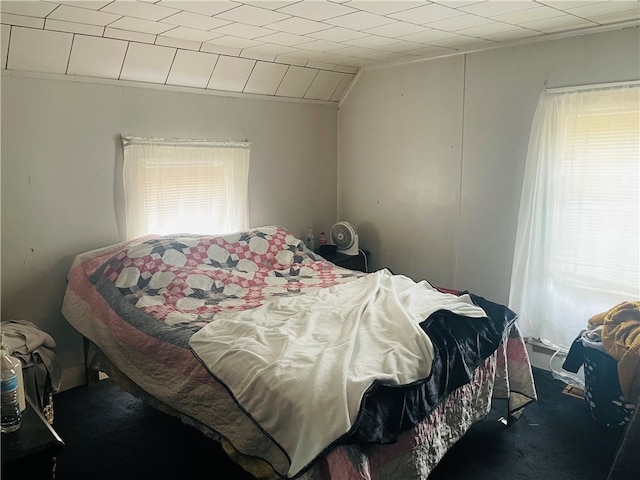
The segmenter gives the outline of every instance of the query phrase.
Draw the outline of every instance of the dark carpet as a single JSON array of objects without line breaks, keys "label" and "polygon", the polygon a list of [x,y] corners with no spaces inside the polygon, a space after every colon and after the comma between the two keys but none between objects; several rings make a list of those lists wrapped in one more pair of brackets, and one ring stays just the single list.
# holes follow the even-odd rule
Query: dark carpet
[{"label": "dark carpet", "polygon": [[[111,380],[106,379],[90,387],[79,387],[57,394],[54,399],[54,427],[65,442],[64,450],[57,457],[56,480],[90,479],[94,480],[111,479],[200,479],[249,480],[253,478],[227,459],[219,444],[175,418],[155,410],[136,398],[122,391]],[[552,378],[549,372],[533,369],[539,400],[527,406],[520,420],[508,428],[498,421],[506,405],[498,401],[488,418],[475,425],[447,454],[428,480],[544,479],[549,480],[606,480],[623,432],[599,427],[593,422],[583,401],[562,393],[563,383]]]}]

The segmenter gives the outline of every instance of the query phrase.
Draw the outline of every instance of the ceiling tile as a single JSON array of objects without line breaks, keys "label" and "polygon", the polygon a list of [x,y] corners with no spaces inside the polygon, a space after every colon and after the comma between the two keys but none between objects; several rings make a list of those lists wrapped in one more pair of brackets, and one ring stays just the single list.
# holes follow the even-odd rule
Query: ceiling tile
[{"label": "ceiling tile", "polygon": [[586,19],[592,19],[600,17],[604,15],[612,15],[616,13],[632,11],[637,16],[640,12],[640,5],[637,1],[619,0],[614,2],[600,3],[593,3],[583,2],[574,8],[566,9],[567,12]]},{"label": "ceiling tile", "polygon": [[238,92],[242,92],[256,61],[248,59],[238,58],[234,57],[220,56],[217,63],[211,78],[207,86],[208,89],[212,89]]},{"label": "ceiling tile", "polygon": [[332,27],[325,30],[310,33],[308,36],[321,40],[325,40],[329,41],[338,42],[346,41],[362,37],[368,34],[357,31],[340,27]]},{"label": "ceiling tile", "polygon": [[477,38],[460,34],[458,35],[449,37],[430,41],[430,44],[434,46],[443,47],[454,49],[467,45],[474,42],[478,40]]},{"label": "ceiling tile", "polygon": [[418,56],[406,55],[399,54],[396,52],[387,52],[379,51],[369,55],[368,58],[377,62],[391,63],[398,62],[405,62],[411,60],[415,60]]},{"label": "ceiling tile", "polygon": [[294,34],[303,35],[316,32],[330,28],[330,26],[325,24],[300,18],[289,18],[289,19],[267,25],[271,29]]},{"label": "ceiling tile", "polygon": [[293,46],[309,42],[311,39],[305,36],[291,34],[283,32],[279,32],[261,37],[258,40],[262,41],[275,44],[289,46]]},{"label": "ceiling tile", "polygon": [[256,46],[261,45],[261,42],[244,38],[237,37],[229,35],[225,35],[205,43],[212,45],[215,45],[240,49],[253,47]]},{"label": "ceiling tile", "polygon": [[176,48],[134,43],[130,43],[120,77],[120,79],[155,83],[165,83],[170,68],[176,52]]},{"label": "ceiling tile", "polygon": [[0,52],[1,56],[1,69],[6,69],[7,57],[10,35],[11,27],[7,25],[1,25],[1,31],[0,44],[1,48]]},{"label": "ceiling tile", "polygon": [[83,34],[81,35],[102,36],[104,33],[104,27],[101,26],[84,24],[72,22],[59,21],[59,20],[46,19],[44,27],[47,30],[51,30],[65,32]]},{"label": "ceiling tile", "polygon": [[331,62],[337,64],[347,64],[357,69],[361,67],[376,63],[362,57],[361,58],[355,57],[349,57],[331,53],[332,54],[323,54],[322,60],[327,62]]},{"label": "ceiling tile", "polygon": [[455,37],[455,34],[441,30],[428,28],[424,32],[398,37],[402,39],[419,43],[429,43],[435,40],[438,40]]},{"label": "ceiling tile", "polygon": [[518,25],[527,22],[562,16],[563,12],[547,6],[541,5],[530,9],[518,11],[496,16],[494,19],[495,20]]},{"label": "ceiling tile", "polygon": [[299,46],[301,48],[314,51],[331,51],[344,46],[340,43],[333,42],[321,40],[310,41]]},{"label": "ceiling tile", "polygon": [[343,77],[330,99],[332,101],[340,101],[346,92],[349,86],[353,80],[356,75],[347,74],[342,76]]},{"label": "ceiling tile", "polygon": [[216,18],[233,21],[260,27],[272,23],[287,19],[290,16],[270,10],[247,5],[243,5],[238,7],[216,15]]},{"label": "ceiling tile", "polygon": [[[211,77],[193,72],[192,58],[182,53],[162,59],[155,54],[143,59],[139,69],[125,56],[123,74],[146,81],[162,82],[163,73],[165,81],[209,86],[227,82],[234,85],[235,91],[243,91],[256,60],[261,62],[248,88],[269,90],[257,83],[266,62],[352,75],[363,67],[410,61],[511,45],[522,39],[543,40],[550,34],[576,35],[589,33],[589,28],[603,24],[617,29],[640,20],[640,2],[632,0],[521,0],[417,0],[413,1],[359,0],[302,1],[298,0],[176,1],[172,0],[16,1],[0,1],[0,21],[3,25],[3,38],[12,42],[4,46],[5,62],[13,66],[13,29],[26,27],[46,32],[133,42],[137,45],[204,54],[210,59],[220,55],[240,63],[234,65],[239,74],[226,76],[223,69]],[[48,71],[68,70],[69,74],[96,75],[102,67],[109,78],[113,78],[113,67],[107,56],[104,65],[92,64],[92,59],[81,56],[84,39],[80,41],[65,62],[56,49],[51,58],[33,52],[26,56],[24,62],[38,64],[38,69]],[[335,101],[343,95],[345,80],[341,80],[330,97]],[[323,83],[323,73],[310,91],[318,90]],[[287,89],[286,74],[279,88]],[[130,49],[133,56],[137,48],[132,44]],[[175,70],[169,70],[171,62],[175,62]]]},{"label": "ceiling tile", "polygon": [[387,52],[405,53],[411,51],[413,51],[421,47],[422,45],[414,42],[402,41],[395,41],[389,44],[378,47],[379,50]]},{"label": "ceiling tile", "polygon": [[239,56],[242,50],[241,48],[237,48],[220,45],[217,45],[213,43],[203,43],[199,51],[212,53],[229,56]]},{"label": "ceiling tile", "polygon": [[[313,66],[319,62],[326,63],[333,63],[329,61],[328,62],[327,58],[329,54],[328,53],[301,49],[298,51],[291,54],[302,57],[306,59],[306,66]],[[334,61],[333,64],[337,64]]]},{"label": "ceiling tile", "polygon": [[368,35],[368,36],[351,40],[342,44],[341,47],[349,46],[349,45],[353,46],[369,48],[378,48],[382,46],[391,44],[396,42],[397,40],[386,37],[383,37],[375,35]]},{"label": "ceiling tile", "polygon": [[142,43],[148,43],[152,44],[155,43],[156,35],[143,33],[133,32],[127,30],[123,30],[112,28],[106,27],[104,35],[106,37],[125,40]]},{"label": "ceiling tile", "polygon": [[430,28],[452,32],[459,31],[468,28],[477,27],[489,24],[493,22],[492,20],[474,15],[465,15],[463,16],[458,16],[434,22],[429,24]]},{"label": "ceiling tile", "polygon": [[255,0],[253,1],[243,1],[244,4],[252,5],[257,7],[270,9],[272,10],[276,10],[291,4],[296,3],[301,0],[276,1],[278,0]]},{"label": "ceiling tile", "polygon": [[202,43],[200,42],[169,37],[158,35],[155,40],[154,44],[163,46],[172,47],[179,49],[198,51],[200,50]]},{"label": "ceiling tile", "polygon": [[232,23],[227,25],[214,29],[215,32],[222,34],[251,39],[268,35],[274,33],[274,30],[238,23]]},{"label": "ceiling tile", "polygon": [[243,91],[246,93],[251,93],[269,95],[274,95],[283,79],[288,67],[286,65],[262,62],[258,61],[253,70]]},{"label": "ceiling tile", "polygon": [[33,28],[38,28],[42,29],[44,26],[44,18],[39,18],[27,16],[11,14],[2,12],[0,16],[0,21],[2,24],[18,26]]},{"label": "ceiling tile", "polygon": [[5,1],[3,0],[0,6],[3,14],[5,13],[35,17],[44,18],[56,8],[57,4],[48,2],[36,1]]},{"label": "ceiling tile", "polygon": [[486,2],[463,6],[457,8],[458,10],[470,13],[489,18],[509,13],[525,10],[536,7],[536,3],[529,1],[495,1],[491,2]]},{"label": "ceiling tile", "polygon": [[276,62],[285,64],[304,67],[309,63],[307,59],[299,55],[301,51],[296,51],[295,53],[291,54],[280,55],[276,58]]},{"label": "ceiling tile", "polygon": [[107,13],[100,11],[96,11],[78,7],[65,5],[60,5],[57,9],[50,14],[47,18],[57,20],[94,25],[104,26],[121,18],[121,15]]},{"label": "ceiling tile", "polygon": [[72,34],[19,27],[12,27],[7,69],[53,73],[65,73],[67,66],[73,36]]},{"label": "ceiling tile", "polygon": [[379,15],[386,15],[421,6],[425,4],[425,0],[417,1],[381,1],[359,0],[352,0],[345,5]]},{"label": "ceiling tile", "polygon": [[437,4],[430,4],[423,6],[388,15],[392,18],[416,24],[426,25],[430,23],[465,14],[463,12]]},{"label": "ceiling tile", "polygon": [[337,65],[334,70],[338,72],[356,74],[358,70],[357,68],[349,66],[341,65]]},{"label": "ceiling tile", "polygon": [[501,22],[491,22],[491,23],[483,25],[465,29],[460,30],[458,33],[469,36],[482,38],[487,37],[493,34],[498,34],[511,31],[517,30],[520,28],[510,24],[506,24]]},{"label": "ceiling tile", "polygon": [[202,30],[210,30],[229,24],[229,22],[224,20],[190,12],[180,12],[162,20],[162,23],[164,23],[197,29]]},{"label": "ceiling tile", "polygon": [[529,29],[547,33],[551,33],[563,31],[570,29],[586,28],[598,25],[597,24],[574,16],[565,14],[561,16],[548,19],[534,21],[532,22],[524,22],[521,26]]},{"label": "ceiling tile", "polygon": [[271,52],[260,50],[256,46],[257,50],[249,49],[243,49],[240,54],[240,57],[254,60],[258,60],[266,62],[270,62],[272,63],[276,61],[277,55]]},{"label": "ceiling tile", "polygon": [[363,30],[365,32],[371,34],[389,37],[395,37],[423,32],[427,29],[421,26],[410,24],[403,22],[394,22],[369,29]]},{"label": "ceiling tile", "polygon": [[518,29],[500,33],[492,34],[486,37],[494,41],[502,42],[506,42],[514,40],[523,40],[540,34],[538,32],[524,28],[520,28]]},{"label": "ceiling tile", "polygon": [[537,0],[539,3],[544,4],[556,9],[563,10],[570,9],[585,3],[585,1],[596,2],[600,3],[604,0]]},{"label": "ceiling tile", "polygon": [[302,1],[279,9],[278,11],[297,16],[311,20],[320,21],[356,12],[357,11],[346,6],[330,2],[313,1],[309,2]]},{"label": "ceiling tile", "polygon": [[262,44],[256,46],[243,49],[242,56],[246,56],[245,53],[250,51],[258,53],[273,55],[274,59],[276,55],[286,54],[298,51],[296,48],[279,45],[271,44]]},{"label": "ceiling tile", "polygon": [[438,56],[444,56],[454,54],[458,52],[454,49],[450,48],[431,45],[428,45],[409,52],[426,58],[432,58]]},{"label": "ceiling tile", "polygon": [[118,78],[120,74],[128,44],[126,41],[109,39],[97,37],[79,35],[75,37],[72,48],[67,73],[71,75],[77,75],[108,78]]},{"label": "ceiling tile", "polygon": [[[114,0],[104,0],[100,1],[96,0],[89,0],[81,1],[83,0],[61,1],[58,0],[57,3],[69,5],[94,10],[98,10],[112,2]],[[36,1],[32,3],[37,3]]]},{"label": "ceiling tile", "polygon": [[183,0],[164,0],[157,2],[157,5],[169,7],[179,10],[183,10],[208,16],[212,16],[239,6],[239,3],[224,0],[212,1],[205,1],[199,0],[195,1]]},{"label": "ceiling tile", "polygon": [[395,22],[394,20],[389,18],[365,12],[359,11],[357,12],[327,20],[326,23],[341,27],[347,28],[360,31]]},{"label": "ceiling tile", "polygon": [[627,10],[611,13],[612,14],[594,15],[589,17],[590,20],[599,24],[605,25],[614,24],[619,22],[638,21],[638,17],[640,12],[637,10]]},{"label": "ceiling tile", "polygon": [[[491,1],[489,0],[433,0],[433,3],[437,3],[451,8],[458,8],[477,3],[482,3],[486,1]],[[513,0],[516,1],[532,1],[530,0]],[[500,1],[512,1],[510,0],[497,0]]]},{"label": "ceiling tile", "polygon": [[109,27],[136,32],[156,35],[164,33],[176,27],[175,26],[146,20],[128,17],[122,17],[109,25]]},{"label": "ceiling tile", "polygon": [[321,70],[326,70],[331,71],[335,69],[335,65],[331,63],[322,62],[316,61],[311,61],[313,62],[308,62],[307,67],[316,69]]},{"label": "ceiling tile", "polygon": [[186,86],[200,88],[206,88],[216,63],[219,57],[218,55],[205,53],[182,50],[178,50],[167,80],[167,84]]},{"label": "ceiling tile", "polygon": [[334,92],[345,74],[335,72],[319,71],[306,93],[305,93],[304,98],[323,100],[330,100]]},{"label": "ceiling tile", "polygon": [[163,6],[149,3],[134,1],[119,0],[111,3],[101,9],[102,12],[109,12],[114,14],[130,16],[133,17],[153,21],[157,21],[170,16],[178,12],[175,8],[170,8]]},{"label": "ceiling tile", "polygon": [[221,34],[214,32],[209,32],[201,30],[191,28],[183,27],[176,27],[163,33],[162,35],[167,37],[193,41],[196,42],[206,42],[212,40],[221,36]]},{"label": "ceiling tile", "polygon": [[[486,49],[494,47],[498,45],[498,42],[490,39],[480,38],[473,38],[467,43],[459,43],[456,48],[460,52],[466,52]],[[501,33],[492,35],[498,36],[510,33],[511,32]]]}]

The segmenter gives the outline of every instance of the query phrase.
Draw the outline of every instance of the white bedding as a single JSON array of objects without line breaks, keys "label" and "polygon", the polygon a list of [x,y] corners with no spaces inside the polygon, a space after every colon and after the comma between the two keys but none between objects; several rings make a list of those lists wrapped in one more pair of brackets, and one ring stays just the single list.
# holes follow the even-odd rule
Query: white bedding
[{"label": "white bedding", "polygon": [[294,477],[330,445],[349,431],[357,416],[363,395],[375,380],[390,384],[407,384],[429,376],[433,356],[433,346],[418,324],[437,310],[446,309],[458,314],[473,317],[486,317],[485,312],[474,304],[468,295],[456,296],[441,293],[426,282],[415,282],[409,278],[381,270],[348,283],[293,297],[284,297],[269,301],[260,307],[239,312],[224,312],[191,337],[190,346],[210,372],[229,388],[238,403],[283,450],[290,460],[289,477]]}]

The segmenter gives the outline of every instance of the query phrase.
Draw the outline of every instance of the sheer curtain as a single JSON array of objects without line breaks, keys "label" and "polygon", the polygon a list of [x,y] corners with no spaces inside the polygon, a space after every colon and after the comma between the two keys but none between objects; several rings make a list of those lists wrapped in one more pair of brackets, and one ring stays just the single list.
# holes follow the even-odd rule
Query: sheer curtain
[{"label": "sheer curtain", "polygon": [[124,156],[123,178],[125,194],[127,237],[131,239],[147,234],[192,233],[217,234],[238,231],[248,228],[248,180],[250,147],[249,143],[231,143],[151,140],[134,137],[122,137]]},{"label": "sheer curtain", "polygon": [[593,315],[605,311],[623,301],[640,299],[640,82],[543,92],[540,96],[531,131],[518,223],[509,304],[519,314],[519,325],[524,336],[540,339],[561,348],[567,348]]}]

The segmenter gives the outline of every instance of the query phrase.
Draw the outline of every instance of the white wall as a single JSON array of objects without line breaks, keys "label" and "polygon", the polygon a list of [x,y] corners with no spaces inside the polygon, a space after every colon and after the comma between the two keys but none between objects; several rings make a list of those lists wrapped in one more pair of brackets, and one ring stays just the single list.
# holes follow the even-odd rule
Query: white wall
[{"label": "white wall", "polygon": [[371,252],[371,261],[374,269],[385,267],[416,279],[426,278],[442,286],[453,285],[453,280],[460,191],[464,79],[464,57],[452,57],[435,62],[426,62],[361,74],[345,103],[339,110],[339,172],[338,181],[339,217],[354,224],[360,237],[360,247]]},{"label": "white wall", "polygon": [[2,72],[2,125],[1,174],[2,216],[1,267],[2,319],[16,318],[30,320],[52,335],[58,344],[56,352],[65,370],[64,389],[77,384],[82,376],[82,345],[80,337],[71,329],[60,312],[69,266],[77,253],[124,240],[120,134],[153,137],[203,139],[251,142],[250,179],[250,226],[281,224],[300,236],[311,226],[317,231],[330,228],[336,217],[336,188],[337,124],[336,107],[332,105],[222,97],[210,95],[22,76],[12,76]]},{"label": "white wall", "polygon": [[371,250],[373,268],[387,267],[416,279],[426,279],[436,285],[468,290],[500,303],[507,303],[523,173],[530,127],[540,93],[546,88],[638,79],[640,75],[640,31],[632,28],[448,58],[362,73],[339,110],[339,160],[338,211],[341,218],[352,222],[359,231],[362,248]]}]

